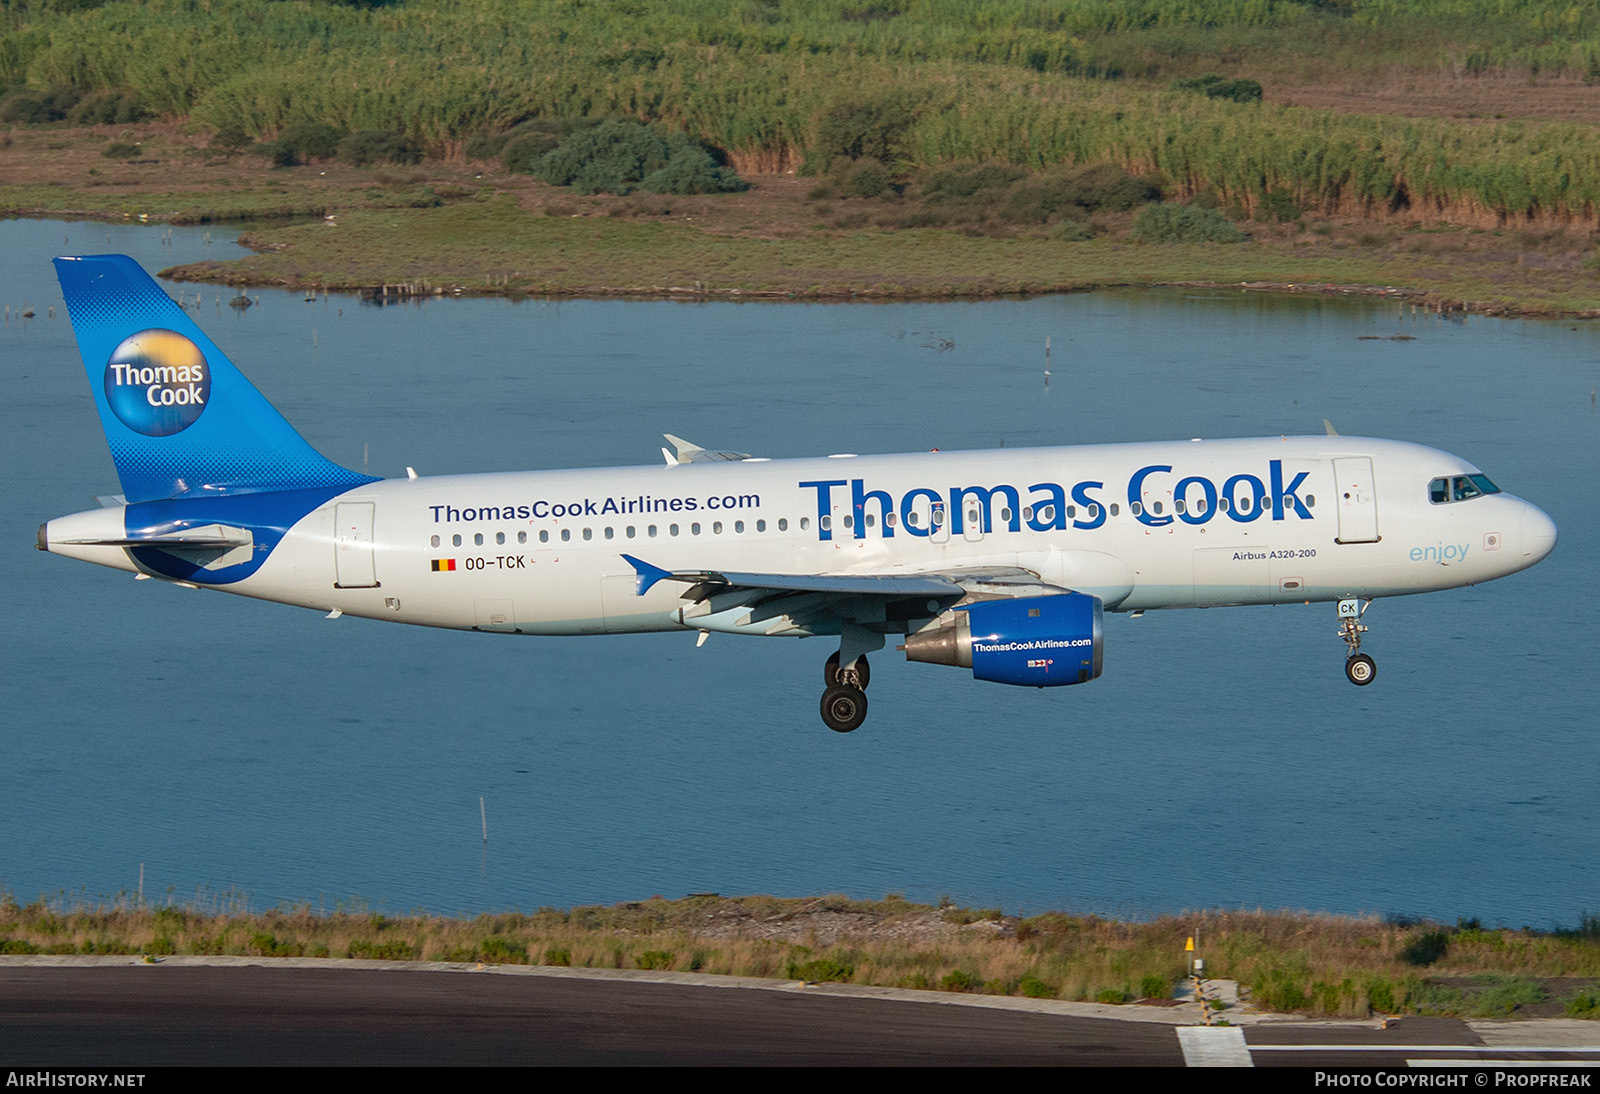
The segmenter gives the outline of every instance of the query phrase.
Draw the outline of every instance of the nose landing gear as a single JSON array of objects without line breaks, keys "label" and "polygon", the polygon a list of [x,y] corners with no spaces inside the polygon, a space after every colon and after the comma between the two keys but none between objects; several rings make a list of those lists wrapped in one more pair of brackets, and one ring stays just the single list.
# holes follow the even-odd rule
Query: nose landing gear
[{"label": "nose landing gear", "polygon": [[1376,676],[1376,666],[1373,657],[1360,652],[1361,635],[1370,629],[1360,622],[1371,601],[1352,598],[1338,601],[1339,633],[1347,645],[1348,653],[1345,669],[1345,673],[1350,682],[1358,686],[1367,686]]}]

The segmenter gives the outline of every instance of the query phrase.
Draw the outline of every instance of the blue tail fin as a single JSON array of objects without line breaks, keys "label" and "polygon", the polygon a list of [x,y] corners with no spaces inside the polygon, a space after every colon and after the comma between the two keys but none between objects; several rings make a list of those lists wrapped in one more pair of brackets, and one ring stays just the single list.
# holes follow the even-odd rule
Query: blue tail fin
[{"label": "blue tail fin", "polygon": [[138,264],[122,254],[55,258],[54,263],[123,491],[129,502],[327,486],[355,486],[373,480],[332,463],[310,446]]}]

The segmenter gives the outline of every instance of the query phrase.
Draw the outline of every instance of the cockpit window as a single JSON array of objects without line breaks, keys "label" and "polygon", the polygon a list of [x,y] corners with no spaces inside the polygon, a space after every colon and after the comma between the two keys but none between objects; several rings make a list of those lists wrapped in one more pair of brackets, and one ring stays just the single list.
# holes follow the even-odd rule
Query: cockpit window
[{"label": "cockpit window", "polygon": [[1472,474],[1432,480],[1429,485],[1429,500],[1435,504],[1463,501],[1501,491],[1483,474]]}]

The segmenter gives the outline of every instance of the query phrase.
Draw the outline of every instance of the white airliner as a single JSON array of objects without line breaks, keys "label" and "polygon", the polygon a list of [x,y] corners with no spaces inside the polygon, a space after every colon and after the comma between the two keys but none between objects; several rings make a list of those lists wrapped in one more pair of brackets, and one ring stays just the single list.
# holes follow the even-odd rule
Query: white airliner
[{"label": "white airliner", "polygon": [[977,679],[1037,687],[1082,683],[1101,675],[1103,611],[1334,601],[1352,683],[1370,684],[1376,665],[1359,647],[1371,599],[1476,584],[1530,567],[1553,550],[1557,528],[1542,510],[1500,490],[1473,465],[1442,451],[1397,441],[1321,436],[776,460],[705,450],[673,437],[663,466],[375,480],[330,463],[295,432],[181,309],[127,256],[64,257],[54,260],[124,493],[40,526],[38,548],[153,578],[350,615],[430,626],[545,636],[661,631],[838,637],[839,650],[826,662],[822,720],[840,733],[858,728],[866,714],[867,655],[900,634],[906,659],[970,668]]}]

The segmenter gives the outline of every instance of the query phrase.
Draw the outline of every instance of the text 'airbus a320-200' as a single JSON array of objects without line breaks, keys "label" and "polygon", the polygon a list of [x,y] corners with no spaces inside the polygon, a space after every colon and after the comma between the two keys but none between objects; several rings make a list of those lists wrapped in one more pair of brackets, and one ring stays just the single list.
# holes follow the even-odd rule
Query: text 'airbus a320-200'
[{"label": "text 'airbus a320-200'", "polygon": [[1505,493],[1464,459],[1417,444],[1333,435],[775,460],[704,450],[672,437],[664,466],[376,479],[337,466],[312,449],[140,266],[123,255],[61,257],[54,261],[123,490],[96,509],[51,520],[38,530],[39,549],[158,579],[355,616],[429,626],[534,635],[592,635],[658,631],[838,637],[838,650],[826,661],[822,721],[840,733],[857,729],[867,713],[868,655],[897,635],[907,659],[970,669],[978,680],[1042,687],[1084,683],[1101,675],[1103,612],[1320,601],[1335,602],[1352,684],[1371,684],[1376,664],[1360,647],[1371,599],[1471,585],[1526,569],[1553,550],[1557,528],[1539,507]]}]

